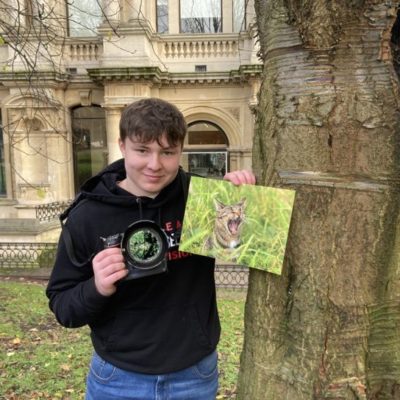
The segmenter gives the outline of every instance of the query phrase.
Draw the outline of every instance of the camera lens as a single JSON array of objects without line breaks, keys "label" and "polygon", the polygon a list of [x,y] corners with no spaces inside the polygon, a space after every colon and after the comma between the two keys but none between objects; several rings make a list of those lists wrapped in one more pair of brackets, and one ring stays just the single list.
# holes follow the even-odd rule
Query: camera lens
[{"label": "camera lens", "polygon": [[160,254],[162,247],[161,239],[159,233],[150,228],[143,228],[136,231],[132,232],[127,241],[127,251],[129,255],[134,261],[142,263],[150,263],[156,259]]},{"label": "camera lens", "polygon": [[166,260],[166,253],[168,249],[168,242],[166,234],[155,222],[147,220],[140,220],[130,225],[124,234],[121,248],[129,266],[135,268],[145,270],[149,270],[158,266]]}]

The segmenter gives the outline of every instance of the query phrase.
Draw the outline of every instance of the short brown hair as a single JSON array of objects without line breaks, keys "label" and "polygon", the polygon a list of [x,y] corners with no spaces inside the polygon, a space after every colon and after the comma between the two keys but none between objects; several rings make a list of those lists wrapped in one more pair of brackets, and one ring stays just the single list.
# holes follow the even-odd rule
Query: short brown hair
[{"label": "short brown hair", "polygon": [[125,107],[122,113],[120,123],[120,138],[123,142],[128,137],[132,139],[134,137],[143,143],[151,142],[155,140],[160,143],[161,137],[165,134],[169,145],[172,146],[182,145],[187,132],[187,125],[182,114],[177,107],[167,101],[156,98],[146,98],[135,102]]}]

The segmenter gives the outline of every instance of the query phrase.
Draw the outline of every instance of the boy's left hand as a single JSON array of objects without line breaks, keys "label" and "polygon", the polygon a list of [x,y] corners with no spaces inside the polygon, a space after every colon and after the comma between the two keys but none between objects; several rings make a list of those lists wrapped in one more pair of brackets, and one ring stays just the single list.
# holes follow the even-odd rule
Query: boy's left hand
[{"label": "boy's left hand", "polygon": [[236,170],[238,171],[233,171],[226,174],[225,173],[224,180],[225,180],[229,181],[235,185],[249,184],[254,185],[256,182],[256,178],[252,171],[245,170]]}]

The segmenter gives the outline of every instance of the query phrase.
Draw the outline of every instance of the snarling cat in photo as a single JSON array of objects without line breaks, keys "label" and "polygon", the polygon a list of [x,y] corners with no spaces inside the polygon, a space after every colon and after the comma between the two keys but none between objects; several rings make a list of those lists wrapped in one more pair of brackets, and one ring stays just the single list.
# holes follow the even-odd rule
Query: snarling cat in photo
[{"label": "snarling cat in photo", "polygon": [[221,201],[214,199],[216,214],[214,229],[211,237],[209,237],[205,245],[209,250],[215,246],[219,246],[226,249],[233,249],[238,247],[241,243],[241,233],[245,218],[245,214],[246,198],[243,198],[237,203],[229,205],[224,205]]}]

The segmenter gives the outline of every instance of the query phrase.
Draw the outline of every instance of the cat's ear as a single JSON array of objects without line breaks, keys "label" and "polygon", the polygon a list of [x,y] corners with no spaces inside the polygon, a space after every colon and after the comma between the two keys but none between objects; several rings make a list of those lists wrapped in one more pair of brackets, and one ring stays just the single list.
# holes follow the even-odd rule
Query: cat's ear
[{"label": "cat's ear", "polygon": [[219,199],[214,198],[214,203],[216,211],[218,211],[222,210],[225,206],[223,203],[218,200]]},{"label": "cat's ear", "polygon": [[239,206],[244,207],[246,204],[246,198],[242,198],[238,204]]}]

